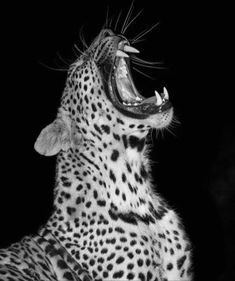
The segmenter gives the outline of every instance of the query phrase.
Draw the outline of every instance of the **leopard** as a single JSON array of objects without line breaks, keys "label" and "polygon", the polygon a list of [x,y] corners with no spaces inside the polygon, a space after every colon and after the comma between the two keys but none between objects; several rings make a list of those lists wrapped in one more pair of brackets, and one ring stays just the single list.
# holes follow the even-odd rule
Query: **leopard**
[{"label": "leopard", "polygon": [[29,235],[6,248],[0,250],[0,281],[69,281],[73,280],[96,281],[120,280],[161,281],[193,281],[192,258],[192,246],[179,215],[157,192],[152,175],[152,166],[150,162],[149,135],[152,130],[162,130],[170,126],[175,113],[166,88],[150,97],[146,97],[136,88],[131,71],[133,60],[139,56],[139,50],[121,33],[116,33],[111,29],[103,27],[88,48],[78,56],[68,69],[67,78],[55,120],[41,131],[34,145],[35,151],[45,156],[56,156],[56,171],[54,193],[53,210],[47,222],[33,235]]}]

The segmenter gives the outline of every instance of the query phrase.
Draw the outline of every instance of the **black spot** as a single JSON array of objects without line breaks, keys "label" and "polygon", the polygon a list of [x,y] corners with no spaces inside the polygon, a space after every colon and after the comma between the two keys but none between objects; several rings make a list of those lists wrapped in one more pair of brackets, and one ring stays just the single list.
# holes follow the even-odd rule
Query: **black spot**
[{"label": "black spot", "polygon": [[74,279],[71,273],[69,272],[65,272],[63,276],[65,280],[73,281]]},{"label": "black spot", "polygon": [[111,271],[113,269],[113,265],[112,264],[108,264],[107,269],[107,270]]},{"label": "black spot", "polygon": [[124,184],[126,181],[126,176],[123,172],[122,175],[122,180]]},{"label": "black spot", "polygon": [[101,135],[102,135],[102,131],[101,130],[97,124],[94,124],[94,127],[97,132]]},{"label": "black spot", "polygon": [[113,133],[114,140],[115,139],[118,141],[120,141],[120,136],[117,134]]},{"label": "black spot", "polygon": [[140,268],[143,264],[143,260],[142,259],[138,259],[137,262],[137,263]]},{"label": "black spot", "polygon": [[116,178],[112,170],[113,169],[110,169],[110,173],[109,176],[111,180],[115,183],[116,182]]},{"label": "black spot", "polygon": [[109,244],[115,244],[116,240],[115,238],[110,238],[112,239],[106,239],[106,243]]},{"label": "black spot", "polygon": [[120,227],[115,227],[115,231],[121,233],[125,233],[124,229]]},{"label": "black spot", "polygon": [[111,155],[111,160],[113,161],[117,161],[118,157],[119,157],[119,153],[118,150],[116,150],[114,149]]},{"label": "black spot", "polygon": [[78,205],[80,204],[82,200],[81,197],[77,197],[76,202],[77,206]]},{"label": "black spot", "polygon": [[143,150],[145,143],[145,138],[140,139],[135,136],[130,136],[129,139],[129,144],[131,148],[136,148],[138,152],[141,152]]},{"label": "black spot", "polygon": [[107,261],[109,261],[115,257],[115,255],[116,254],[112,253],[107,257]]},{"label": "black spot", "polygon": [[150,203],[150,211],[157,220],[161,220],[163,216],[167,213],[167,209],[165,208],[161,205],[160,204],[157,210],[153,207],[152,203]]},{"label": "black spot", "polygon": [[132,212],[128,212],[130,213],[122,213],[118,214],[118,217],[125,222],[130,224],[137,225],[137,221],[135,217],[133,216]]},{"label": "black spot", "polygon": [[145,261],[146,266],[149,266],[151,263],[150,259],[147,258]]},{"label": "black spot", "polygon": [[118,196],[120,193],[120,191],[117,187],[115,190],[115,194]]},{"label": "black spot", "polygon": [[105,200],[97,200],[97,204],[102,207],[105,206],[106,206],[106,204]]},{"label": "black spot", "polygon": [[108,134],[110,133],[110,127],[107,125],[101,125],[101,127],[107,135]]},{"label": "black spot", "polygon": [[60,269],[66,269],[67,267],[67,263],[66,265],[65,261],[61,260],[58,260],[57,265]]},{"label": "black spot", "polygon": [[151,280],[153,276],[151,272],[149,271],[148,270],[147,277],[147,281],[150,281]]},{"label": "black spot", "polygon": [[117,122],[120,124],[124,125],[124,123],[121,119],[117,118]]},{"label": "black spot", "polygon": [[128,144],[126,135],[122,135],[122,138],[125,149],[126,148],[128,147]]},{"label": "black spot", "polygon": [[173,269],[173,264],[171,263],[170,262],[167,266],[167,270],[169,270],[169,271]]},{"label": "black spot", "polygon": [[174,251],[171,247],[170,249],[170,254],[173,255],[174,255]]},{"label": "black spot", "polygon": [[135,275],[131,272],[129,274],[128,272],[127,279],[130,280],[134,279]]},{"label": "black spot", "polygon": [[131,167],[130,167],[129,163],[126,163],[126,166],[129,173],[133,172],[132,171]]},{"label": "black spot", "polygon": [[78,191],[82,190],[83,187],[82,184],[79,184],[76,189]]},{"label": "black spot", "polygon": [[176,246],[177,249],[181,249],[182,248],[181,244],[177,243]]},{"label": "black spot", "polygon": [[127,265],[127,269],[132,270],[134,268],[134,264],[132,263],[130,263]]},{"label": "black spot", "polygon": [[122,197],[123,201],[126,201],[126,196],[123,192],[122,194]]},{"label": "black spot", "polygon": [[71,215],[77,210],[75,208],[71,207],[67,207],[67,212],[70,216]]},{"label": "black spot", "polygon": [[186,255],[183,256],[177,260],[177,268],[180,269],[181,269],[181,268],[183,265],[186,259]]},{"label": "black spot", "polygon": [[148,178],[148,174],[143,164],[142,163],[140,170],[140,174],[142,178],[147,179]]},{"label": "black spot", "polygon": [[108,249],[107,248],[103,248],[101,251],[102,254],[104,254],[108,252]]},{"label": "black spot", "polygon": [[136,240],[132,240],[130,243],[130,246],[133,246],[137,244]]},{"label": "black spot", "polygon": [[139,276],[140,281],[145,281],[145,277],[143,273],[139,273],[138,278]]},{"label": "black spot", "polygon": [[120,240],[122,243],[125,242],[127,242],[127,238],[125,237],[121,237]]},{"label": "black spot", "polygon": [[96,112],[97,110],[97,109],[94,103],[92,103],[91,106],[93,111]]},{"label": "black spot", "polygon": [[125,259],[121,256],[117,258],[116,263],[118,264],[122,263]]},{"label": "black spot", "polygon": [[85,204],[86,208],[89,208],[91,205],[91,201],[89,201]]},{"label": "black spot", "polygon": [[99,257],[97,261],[99,263],[104,263],[104,258],[100,257]]},{"label": "black spot", "polygon": [[119,271],[118,271],[113,274],[113,278],[118,279],[122,277],[124,273],[125,272],[121,270]]},{"label": "black spot", "polygon": [[131,184],[129,182],[128,185],[129,189],[133,194],[134,190]]},{"label": "black spot", "polygon": [[134,256],[132,252],[130,252],[126,255],[131,259],[134,257]]},{"label": "black spot", "polygon": [[117,219],[118,221],[118,217],[117,214],[116,214],[110,209],[108,212],[110,216],[111,219],[116,221]]},{"label": "black spot", "polygon": [[93,194],[94,198],[97,199],[98,195],[97,191],[95,190],[94,189]]}]

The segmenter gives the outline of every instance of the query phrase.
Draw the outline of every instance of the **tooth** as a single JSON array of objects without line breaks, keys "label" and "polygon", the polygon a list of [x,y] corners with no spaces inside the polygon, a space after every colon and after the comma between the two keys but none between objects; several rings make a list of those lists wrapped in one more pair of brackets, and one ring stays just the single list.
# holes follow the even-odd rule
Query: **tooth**
[{"label": "tooth", "polygon": [[164,86],[163,89],[164,99],[168,100],[169,99],[169,95],[167,90]]},{"label": "tooth", "polygon": [[138,51],[136,48],[126,45],[124,47],[124,51],[126,52],[135,53],[139,53],[139,49]]},{"label": "tooth", "polygon": [[157,100],[156,105],[159,106],[162,104],[162,99],[158,92],[155,90],[155,95]]},{"label": "tooth", "polygon": [[129,55],[128,55],[124,52],[120,50],[118,50],[117,49],[116,56],[121,57],[129,57]]},{"label": "tooth", "polygon": [[142,101],[142,99],[140,97],[136,96],[136,100],[138,101]]}]

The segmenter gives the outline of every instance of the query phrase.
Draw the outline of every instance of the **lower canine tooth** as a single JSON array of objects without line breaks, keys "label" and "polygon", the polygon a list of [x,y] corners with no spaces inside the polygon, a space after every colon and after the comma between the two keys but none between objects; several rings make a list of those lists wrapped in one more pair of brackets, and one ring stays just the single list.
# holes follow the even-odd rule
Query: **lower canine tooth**
[{"label": "lower canine tooth", "polygon": [[157,102],[156,103],[157,106],[160,106],[162,103],[162,99],[158,92],[155,90],[155,94]]},{"label": "lower canine tooth", "polygon": [[169,95],[167,90],[164,86],[163,88],[163,91],[164,99],[168,100],[169,99]]}]

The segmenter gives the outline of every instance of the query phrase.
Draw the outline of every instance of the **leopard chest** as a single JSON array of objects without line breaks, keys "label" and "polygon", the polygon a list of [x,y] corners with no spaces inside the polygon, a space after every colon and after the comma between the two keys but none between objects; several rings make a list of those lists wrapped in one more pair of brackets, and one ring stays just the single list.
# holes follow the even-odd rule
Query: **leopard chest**
[{"label": "leopard chest", "polygon": [[107,221],[104,219],[93,223],[93,222],[85,224],[78,232],[73,235],[76,237],[76,246],[72,246],[70,249],[71,254],[76,258],[85,269],[87,269],[93,278],[107,280],[115,279],[128,280],[136,279],[145,280],[153,280],[158,277],[162,270],[162,262],[161,253],[162,243],[161,239],[153,229],[157,230],[157,226],[151,227],[142,222],[138,222],[137,225],[120,221]]}]

